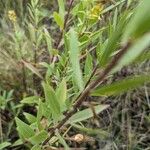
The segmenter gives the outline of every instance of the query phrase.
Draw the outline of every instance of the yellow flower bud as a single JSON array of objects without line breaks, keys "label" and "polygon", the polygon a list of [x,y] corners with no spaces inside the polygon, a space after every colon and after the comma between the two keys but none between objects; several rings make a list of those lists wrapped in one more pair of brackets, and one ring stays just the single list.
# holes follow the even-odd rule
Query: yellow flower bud
[{"label": "yellow flower bud", "polygon": [[101,11],[102,13],[103,8],[103,4],[100,3],[96,5],[90,10],[89,18],[92,19],[98,19],[100,15]]},{"label": "yellow flower bud", "polygon": [[13,22],[16,22],[17,18],[16,14],[14,10],[10,10],[8,11],[8,15],[9,19]]}]

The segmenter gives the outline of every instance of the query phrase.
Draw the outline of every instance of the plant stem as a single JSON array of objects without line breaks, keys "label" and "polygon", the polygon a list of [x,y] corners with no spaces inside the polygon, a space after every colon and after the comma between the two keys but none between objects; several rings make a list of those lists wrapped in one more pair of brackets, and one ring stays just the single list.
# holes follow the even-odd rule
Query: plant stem
[{"label": "plant stem", "polygon": [[82,103],[89,95],[91,91],[92,90],[94,89],[101,84],[101,83],[107,76],[111,71],[117,64],[121,58],[126,52],[130,46],[131,44],[129,41],[120,51],[117,55],[115,55],[111,62],[110,62],[102,72],[99,72],[99,75],[97,79],[91,83],[86,87],[85,88],[80,94],[75,101],[74,105],[73,106],[72,110],[69,111],[66,115],[64,119],[60,121],[56,127],[51,130],[48,131],[52,134],[41,144],[43,145],[47,144],[51,138],[53,136],[54,136],[56,129],[60,130],[62,126],[67,122],[69,118],[77,112],[77,108],[79,108]]},{"label": "plant stem", "polygon": [[64,30],[66,30],[67,24],[70,14],[71,10],[74,0],[71,0],[69,6],[65,19],[64,23],[64,27],[61,32],[58,42],[56,44],[56,48],[57,50],[59,46],[62,39]]},{"label": "plant stem", "polygon": [[[61,31],[60,35],[57,42],[55,46],[55,49],[59,49],[60,43],[63,37],[63,34],[66,29],[68,20],[70,15],[71,9],[73,5],[74,0],[70,0],[69,8],[68,9],[64,22],[64,27]],[[54,56],[52,60],[52,64],[53,63],[57,60],[57,56]]]},{"label": "plant stem", "polygon": [[22,75],[23,75],[22,79],[24,91],[27,92],[27,88],[26,77],[26,72],[24,64],[22,64]]}]

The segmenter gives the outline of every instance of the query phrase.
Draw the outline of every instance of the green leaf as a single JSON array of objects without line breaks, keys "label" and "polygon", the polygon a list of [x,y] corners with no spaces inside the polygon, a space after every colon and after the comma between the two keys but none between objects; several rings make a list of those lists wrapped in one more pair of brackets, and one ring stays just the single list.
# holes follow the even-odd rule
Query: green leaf
[{"label": "green leaf", "polygon": [[39,78],[43,79],[43,78],[38,69],[36,68],[30,63],[23,60],[22,59],[23,64],[31,71],[32,71],[32,73],[36,74]]},{"label": "green leaf", "polygon": [[79,45],[80,49],[86,49],[89,44],[90,46],[91,42],[93,44],[97,42],[97,38],[98,40],[102,35],[102,34],[105,30],[107,28],[104,28],[106,27],[102,28],[97,31],[90,33],[90,36],[89,34],[89,33],[88,33],[81,37],[79,41],[80,41],[80,44]]},{"label": "green leaf", "polygon": [[[52,114],[50,109],[49,108],[49,107],[46,102],[41,102],[41,105],[38,109],[39,117],[40,115],[40,111],[41,113],[41,118],[43,116],[47,118],[49,120],[53,119],[52,118]],[[42,110],[42,111],[41,112],[41,110]]]},{"label": "green leaf", "polygon": [[145,52],[140,55],[138,55],[140,56],[136,58],[134,62],[135,63],[141,63],[142,62],[150,59],[150,50],[146,52]]},{"label": "green leaf", "polygon": [[59,134],[58,130],[57,129],[55,133],[58,138],[60,143],[63,145],[65,150],[69,150],[70,149],[63,137]]},{"label": "green leaf", "polygon": [[30,142],[34,145],[40,144],[41,143],[48,137],[48,133],[44,130],[42,130],[42,131],[30,138],[29,139]]},{"label": "green leaf", "polygon": [[21,103],[26,104],[38,104],[39,100],[39,97],[37,96],[29,96],[31,97],[27,97],[22,100],[21,99]]},{"label": "green leaf", "polygon": [[89,54],[88,54],[85,62],[84,71],[85,77],[87,78],[91,75],[93,67],[92,56]]},{"label": "green leaf", "polygon": [[64,23],[65,11],[65,7],[64,0],[58,0],[59,10],[59,14],[61,17],[61,18],[63,21]]},{"label": "green leaf", "polygon": [[30,37],[30,40],[34,43],[36,40],[36,35],[34,26],[30,23],[28,23],[28,29]]},{"label": "green leaf", "polygon": [[19,139],[15,141],[11,146],[11,147],[15,147],[23,144],[23,143],[22,139]]},{"label": "green leaf", "polygon": [[148,75],[142,75],[140,76],[139,76],[135,77],[137,76],[132,77],[119,81],[116,82],[109,85],[104,86],[96,89],[97,90],[92,91],[91,94],[93,96],[106,96],[117,95],[123,92],[127,92],[126,91],[134,89],[140,86],[146,82],[149,82],[150,80],[150,76]]},{"label": "green leaf", "polygon": [[123,3],[127,2],[125,1],[127,0],[120,0],[114,4],[110,5],[111,6],[105,7],[107,8],[103,10],[101,14],[102,15],[112,10]]},{"label": "green leaf", "polygon": [[101,138],[105,138],[109,136],[108,132],[107,132],[103,130],[98,128],[97,129],[93,128],[95,129],[91,128],[88,128],[80,126],[81,125],[72,124],[72,126],[80,130],[80,131],[85,133],[89,135],[95,136],[95,135],[100,137]]},{"label": "green leaf", "polygon": [[58,26],[62,29],[64,28],[64,22],[61,17],[57,12],[54,12],[53,14],[55,22],[56,22]]},{"label": "green leaf", "polygon": [[25,139],[27,139],[35,135],[34,130],[28,125],[22,121],[18,118],[16,116],[15,121],[16,119],[17,129],[18,131],[22,138],[23,137]]},{"label": "green leaf", "polygon": [[38,129],[41,130],[42,128],[40,122],[43,115],[43,108],[42,105],[43,107],[42,103],[43,104],[40,99],[37,112],[37,116],[36,121],[37,121]]},{"label": "green leaf", "polygon": [[116,8],[114,12],[113,21],[113,28],[116,29],[118,18],[119,14],[118,16],[118,9]]},{"label": "green leaf", "polygon": [[126,21],[125,19],[126,15],[124,15],[121,19],[118,25],[115,30],[112,34],[108,40],[108,42],[104,51],[104,54],[103,52],[101,57],[100,64],[101,65],[103,66],[107,64],[110,59],[110,57],[115,50],[116,50],[118,42],[119,42],[122,34],[122,31],[125,25]]},{"label": "green leaf", "polygon": [[52,116],[55,121],[58,120],[58,119],[60,116],[61,115],[60,108],[58,101],[58,100],[54,91],[51,86],[47,83],[43,82],[42,84],[44,89],[45,97],[46,102],[50,110],[51,110]]},{"label": "green leaf", "polygon": [[75,31],[73,30],[75,29],[71,29],[70,32],[69,43],[70,41],[70,61],[72,66],[73,76],[80,91],[82,91],[84,87],[83,79],[82,74],[80,67],[79,58],[79,48],[77,35]]},{"label": "green leaf", "polygon": [[11,143],[9,142],[4,142],[0,144],[0,150],[2,150],[7,147],[11,145]]},{"label": "green leaf", "polygon": [[25,112],[23,113],[28,122],[31,123],[31,124],[36,122],[36,117],[28,113]]},{"label": "green leaf", "polygon": [[113,73],[119,70],[123,67],[127,65],[128,65],[133,61],[139,56],[140,56],[141,53],[149,46],[150,46],[150,33],[149,33],[147,34],[146,34],[142,37],[136,41],[135,42],[128,50],[123,56],[120,60],[117,65],[112,71],[112,73]]},{"label": "green leaf", "polygon": [[56,95],[61,109],[61,111],[64,111],[66,108],[66,104],[65,104],[67,96],[67,87],[65,79],[63,79],[56,91]]},{"label": "green leaf", "polygon": [[51,55],[53,50],[52,45],[52,40],[50,34],[46,28],[44,28],[45,37],[48,49],[49,54]]},{"label": "green leaf", "polygon": [[41,145],[36,145],[32,147],[31,150],[42,150],[40,146]]},{"label": "green leaf", "polygon": [[133,17],[131,17],[131,19],[126,27],[125,34],[124,32],[123,40],[124,42],[128,41],[129,38],[133,38],[134,39],[139,37],[145,33],[149,31],[150,31],[150,12],[149,14],[150,7],[150,1],[148,0],[144,0],[140,1],[139,5],[135,11],[135,13]]},{"label": "green leaf", "polygon": [[[67,122],[67,124],[73,124],[74,123],[83,121],[88,119],[92,117],[93,117],[93,112],[91,108],[87,108],[89,109],[85,109],[83,110],[78,112],[71,117]],[[98,105],[94,107],[96,115],[97,114],[98,114],[109,107],[109,105]]]}]

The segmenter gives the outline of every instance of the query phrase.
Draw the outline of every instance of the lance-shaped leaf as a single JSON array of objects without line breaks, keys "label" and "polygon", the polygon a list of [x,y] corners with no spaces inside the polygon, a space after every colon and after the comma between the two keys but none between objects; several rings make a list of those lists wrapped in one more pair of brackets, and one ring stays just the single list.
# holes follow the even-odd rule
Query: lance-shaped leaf
[{"label": "lance-shaped leaf", "polygon": [[76,128],[82,132],[86,133],[87,134],[95,136],[95,135],[100,137],[101,138],[105,138],[109,136],[109,133],[103,130],[98,128],[93,128],[95,129],[91,128],[87,128],[76,124],[72,124],[72,126]]},{"label": "lance-shaped leaf", "polygon": [[128,41],[129,38],[133,38],[134,39],[139,37],[145,33],[149,31],[150,31],[150,12],[149,14],[150,8],[150,1],[148,0],[143,0],[141,1],[140,1],[139,5],[135,11],[134,15],[131,19],[127,26],[126,27],[125,34],[124,32],[123,40],[124,42]]},{"label": "lance-shaped leaf", "polygon": [[25,112],[23,113],[28,122],[31,123],[31,124],[36,122],[36,117],[33,115]]},{"label": "lance-shaped leaf", "polygon": [[128,65],[133,62],[136,58],[140,56],[140,55],[146,48],[150,46],[150,33],[145,34],[144,36],[137,40],[135,42],[128,50],[120,60],[116,66],[112,71],[112,73],[113,73],[120,70],[121,68]]},{"label": "lance-shaped leaf", "polygon": [[124,28],[126,22],[125,18],[126,20],[126,15],[124,15],[121,19],[118,25],[115,30],[112,34],[108,40],[108,42],[104,51],[104,54],[103,52],[101,57],[100,64],[101,65],[103,66],[107,64],[110,58],[110,57],[115,50],[116,50],[118,42],[119,42],[122,34],[122,32]]},{"label": "lance-shaped leaf", "polygon": [[59,10],[59,14],[61,17],[61,18],[63,21],[64,23],[65,11],[65,7],[64,0],[58,0]]},{"label": "lance-shaped leaf", "polygon": [[56,96],[55,92],[52,88],[48,83],[43,82],[42,84],[44,89],[45,97],[46,102],[48,106],[51,111],[53,118],[55,121],[58,120],[58,119],[60,116],[61,115],[60,108],[57,97]]},{"label": "lance-shaped leaf", "polygon": [[55,133],[57,137],[58,138],[60,143],[63,145],[65,150],[69,150],[70,149],[63,137],[62,137],[58,131],[57,129]]},{"label": "lance-shaped leaf", "polygon": [[45,131],[43,130],[37,134],[29,139],[30,142],[34,145],[42,143],[48,136],[48,133]]},{"label": "lance-shaped leaf", "polygon": [[[80,111],[73,115],[67,122],[67,125],[69,123],[70,124],[83,121],[88,119],[92,117],[93,117],[94,114],[93,114],[93,110],[91,108],[87,108],[87,109]],[[109,105],[98,105],[94,107],[94,111],[96,111],[94,113],[99,114],[101,112],[109,107]]]},{"label": "lance-shaped leaf", "polygon": [[30,149],[33,150],[42,150],[41,146],[39,145],[35,145]]},{"label": "lance-shaped leaf", "polygon": [[58,26],[62,29],[64,28],[64,22],[60,15],[61,14],[59,14],[56,12],[54,12],[53,15],[54,19]]},{"label": "lance-shaped leaf", "polygon": [[61,111],[64,111],[66,108],[66,104],[65,104],[67,96],[67,87],[65,79],[63,79],[56,91],[56,95],[59,103],[60,105]]},{"label": "lance-shaped leaf", "polygon": [[23,64],[31,71],[32,71],[32,73],[36,74],[39,78],[43,79],[43,78],[38,69],[36,68],[30,63],[23,60],[22,59]]},{"label": "lance-shaped leaf", "polygon": [[77,35],[75,31],[73,30],[75,29],[71,29],[70,32],[69,40],[70,44],[70,61],[72,66],[73,76],[80,91],[82,91],[84,87],[82,73],[80,68],[79,57],[79,48]]},{"label": "lance-shaped leaf", "polygon": [[0,145],[0,150],[3,150],[7,147],[11,145],[11,143],[9,142],[2,142]]},{"label": "lance-shaped leaf", "polygon": [[52,40],[50,34],[46,28],[44,28],[44,31],[45,35],[44,33],[46,41],[48,49],[49,54],[51,55],[53,50],[52,45]]},{"label": "lance-shaped leaf", "polygon": [[123,92],[127,92],[126,91],[134,89],[142,85],[146,82],[150,82],[150,75],[139,75],[141,76],[136,76],[138,77],[134,76],[120,81],[118,81],[109,85],[104,86],[96,89],[97,90],[92,91],[91,94],[93,96],[106,96],[117,95]]},{"label": "lance-shaped leaf", "polygon": [[19,133],[22,138],[27,139],[35,135],[35,133],[33,129],[27,124],[22,121],[18,118],[16,116],[15,121],[16,119],[17,129]]},{"label": "lance-shaped leaf", "polygon": [[22,101],[21,99],[21,103],[26,104],[38,104],[39,100],[39,97],[37,96],[32,96],[24,98],[23,99]]}]

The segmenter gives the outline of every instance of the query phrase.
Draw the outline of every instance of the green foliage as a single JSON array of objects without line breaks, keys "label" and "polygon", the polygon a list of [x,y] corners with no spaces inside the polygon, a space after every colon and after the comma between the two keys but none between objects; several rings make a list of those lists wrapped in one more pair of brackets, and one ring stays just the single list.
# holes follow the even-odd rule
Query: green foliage
[{"label": "green foliage", "polygon": [[53,15],[56,22],[58,26],[62,29],[64,28],[64,23],[60,15],[56,12],[55,11]]},{"label": "green foliage", "polygon": [[79,49],[77,35],[75,31],[73,30],[75,29],[71,29],[70,32],[69,40],[70,42],[70,59],[72,67],[73,75],[73,76],[80,91],[82,91],[84,86],[83,84],[82,73],[80,68],[79,59],[79,52],[80,54]]},{"label": "green foliage", "polygon": [[150,30],[150,18],[149,9],[150,1],[144,0],[142,0],[137,8],[134,13],[134,15],[131,19],[131,20],[128,25],[127,24],[126,30],[123,37],[124,39],[124,41],[126,41],[130,38],[134,40],[135,39],[139,37]]},{"label": "green foliage", "polygon": [[[91,109],[89,108],[78,112],[71,117],[67,122],[68,123],[72,123],[70,124],[80,122],[84,120],[86,120],[92,117],[93,115],[93,113]],[[109,105],[100,105],[96,106],[92,109],[94,109],[96,114],[98,114],[109,107]]]},{"label": "green foliage", "polygon": [[37,134],[31,137],[29,140],[33,145],[35,145],[39,144],[45,140],[48,136],[47,132],[43,130],[44,131],[41,131]]},{"label": "green foliage", "polygon": [[56,121],[59,119],[59,118],[61,114],[60,107],[57,97],[53,89],[48,84],[43,82],[43,86],[45,95],[45,98],[46,104],[50,110],[52,114],[52,116],[55,122]]},{"label": "green foliage", "polygon": [[12,144],[9,142],[4,142],[0,144],[0,150],[4,150],[3,149],[10,146]]},{"label": "green foliage", "polygon": [[150,80],[150,76],[148,75],[143,75],[136,77],[137,76],[132,77],[119,81],[116,82],[110,85],[105,86],[98,89],[97,89],[90,94],[93,96],[106,96],[117,95],[123,92],[125,92],[129,90],[131,90],[139,86],[140,86],[146,82],[149,82]]},{"label": "green foliage", "polygon": [[65,79],[64,78],[58,87],[56,91],[56,95],[60,106],[61,111],[64,111],[66,109],[66,105],[67,93],[67,87]]},{"label": "green foliage", "polygon": [[23,122],[18,118],[14,119],[16,120],[17,128],[18,131],[21,138],[26,139],[30,138],[30,137],[34,136],[35,132],[34,134],[34,131],[30,126]]},{"label": "green foliage", "polygon": [[[107,1],[105,3],[93,0],[73,1],[59,0],[55,1],[41,0],[17,0],[12,2],[8,0],[0,0],[0,84],[0,108],[2,112],[0,115],[0,149],[5,149],[9,148],[39,150],[46,148],[57,147],[63,147],[68,150],[73,144],[71,135],[76,134],[77,130],[94,138],[98,141],[104,140],[108,141],[113,133],[121,135],[113,137],[115,141],[106,142],[107,147],[111,143],[110,148],[105,147],[105,149],[122,149],[119,145],[127,145],[126,149],[140,149],[145,143],[132,141],[133,131],[135,127],[132,128],[132,118],[125,114],[127,105],[125,101],[125,108],[120,104],[120,100],[115,97],[129,91],[128,95],[133,92],[132,90],[149,82],[150,78],[148,68],[145,64],[149,60],[150,56],[149,48],[150,44],[150,17],[149,13],[150,5],[150,1],[146,0],[138,1],[125,0]],[[149,96],[147,87],[142,88],[145,89],[142,99],[146,99],[148,104],[145,107],[145,102],[133,105],[140,105],[142,111],[137,112],[136,117],[142,114],[140,128],[144,121],[149,119],[148,113],[149,103]],[[135,74],[127,78],[128,72],[116,81],[115,80],[116,74],[121,72],[126,67],[136,68],[143,65],[146,70],[133,73]],[[114,101],[109,102],[106,96],[113,96],[119,107],[111,106]],[[118,115],[117,122],[111,111],[115,108],[120,112],[114,111]],[[124,125],[120,124],[120,119],[123,123],[126,118],[128,122]],[[122,128],[127,125],[127,136]],[[139,136],[139,141],[143,138],[141,129]],[[114,130],[110,127],[116,127],[121,126],[121,128]],[[47,145],[43,142],[50,138]],[[145,126],[149,126],[148,121]],[[93,125],[97,127],[93,130]],[[14,136],[17,140],[14,142]],[[134,5],[138,5],[136,9]],[[126,144],[126,137],[128,142]],[[8,128],[7,132],[5,128]]]}]

